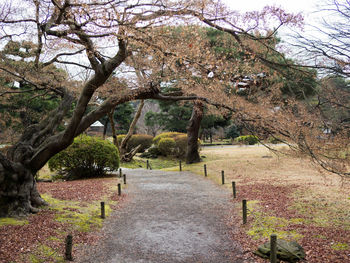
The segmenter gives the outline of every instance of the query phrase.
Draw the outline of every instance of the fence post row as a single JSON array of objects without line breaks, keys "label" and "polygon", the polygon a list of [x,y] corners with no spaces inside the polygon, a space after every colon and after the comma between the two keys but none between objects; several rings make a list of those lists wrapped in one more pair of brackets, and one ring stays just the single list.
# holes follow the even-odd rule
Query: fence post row
[{"label": "fence post row", "polygon": [[147,165],[147,169],[149,169],[149,161],[148,159],[146,163]]},{"label": "fence post row", "polygon": [[182,171],[182,163],[183,162],[179,161],[179,170]]},{"label": "fence post row", "polygon": [[122,175],[122,168],[119,168],[119,176],[121,179]]},{"label": "fence post row", "polygon": [[204,165],[204,174],[206,178],[207,176],[207,167],[205,163]]},{"label": "fence post row", "polygon": [[224,171],[221,171],[222,179],[222,185],[224,185],[225,184]]},{"label": "fence post row", "polygon": [[125,185],[126,183],[126,174],[123,174],[123,181]]}]

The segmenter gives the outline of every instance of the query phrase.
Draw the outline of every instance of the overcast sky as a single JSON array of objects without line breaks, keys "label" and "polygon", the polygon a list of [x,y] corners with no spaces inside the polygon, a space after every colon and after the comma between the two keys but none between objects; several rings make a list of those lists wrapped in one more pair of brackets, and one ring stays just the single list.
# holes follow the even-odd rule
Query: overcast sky
[{"label": "overcast sky", "polygon": [[271,6],[281,7],[285,11],[297,14],[297,13],[301,13],[303,15],[305,23],[314,25],[318,24],[319,20],[319,13],[315,12],[320,9],[316,7],[323,4],[324,5],[328,0],[221,0],[226,4],[233,10],[235,10],[244,12],[249,11],[255,11],[262,10],[262,8],[268,5]]},{"label": "overcast sky", "polygon": [[267,5],[275,5],[273,6],[281,7],[287,11],[294,12],[299,12],[308,13],[314,10],[317,3],[320,3],[320,0],[223,0],[223,2],[230,6],[232,9],[246,11],[260,10]]}]

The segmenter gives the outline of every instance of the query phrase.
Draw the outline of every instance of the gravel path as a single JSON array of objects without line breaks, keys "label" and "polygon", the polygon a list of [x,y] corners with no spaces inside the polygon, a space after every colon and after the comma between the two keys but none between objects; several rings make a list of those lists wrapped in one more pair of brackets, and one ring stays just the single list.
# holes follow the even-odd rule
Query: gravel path
[{"label": "gravel path", "polygon": [[224,221],[230,211],[229,192],[216,185],[211,181],[199,176],[186,172],[174,172],[152,171],[141,169],[126,171],[128,186],[125,190],[130,200],[127,205],[119,210],[107,220],[103,232],[105,236],[96,247],[89,248],[80,262],[129,263],[194,262],[198,263],[211,262],[215,263],[236,262],[243,262],[235,257],[240,255],[240,249],[230,238],[230,231]]}]

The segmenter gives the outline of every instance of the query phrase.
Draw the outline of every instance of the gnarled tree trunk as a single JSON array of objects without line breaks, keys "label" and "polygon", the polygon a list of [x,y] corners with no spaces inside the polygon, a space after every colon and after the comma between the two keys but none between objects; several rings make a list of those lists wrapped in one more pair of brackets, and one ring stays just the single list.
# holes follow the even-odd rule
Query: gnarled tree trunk
[{"label": "gnarled tree trunk", "polygon": [[46,205],[46,203],[40,196],[37,190],[34,175],[29,169],[25,167],[20,163],[14,163],[7,161],[5,161],[4,156],[1,156],[2,161],[0,164],[0,191],[1,195],[0,202],[0,217],[7,216],[24,216],[29,213],[37,212],[39,206]]},{"label": "gnarled tree trunk", "polygon": [[196,163],[201,161],[199,153],[198,144],[198,137],[201,121],[203,117],[203,105],[201,102],[195,101],[192,113],[191,118],[187,127],[187,135],[188,139],[187,144],[186,163],[190,164],[192,163]]}]

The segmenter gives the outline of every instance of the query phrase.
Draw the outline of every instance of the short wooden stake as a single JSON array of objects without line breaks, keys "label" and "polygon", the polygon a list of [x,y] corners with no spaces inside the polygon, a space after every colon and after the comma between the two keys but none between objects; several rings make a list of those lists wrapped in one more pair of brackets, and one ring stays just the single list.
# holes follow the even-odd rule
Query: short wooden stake
[{"label": "short wooden stake", "polygon": [[146,164],[147,162],[147,169],[149,169],[149,160],[147,160]]},{"label": "short wooden stake", "polygon": [[207,167],[205,163],[204,165],[204,174],[206,178],[207,176]]},{"label": "short wooden stake", "polygon": [[121,185],[122,184],[118,183],[118,194],[120,197],[121,193]]},{"label": "short wooden stake", "polygon": [[123,174],[123,183],[126,184],[126,174]]},{"label": "short wooden stake", "polygon": [[242,204],[243,220],[243,224],[246,224],[247,222],[247,200],[242,200]]},{"label": "short wooden stake", "polygon": [[182,163],[183,162],[179,161],[179,170],[182,171]]},{"label": "short wooden stake", "polygon": [[121,179],[122,175],[122,168],[119,168],[119,176]]},{"label": "short wooden stake", "polygon": [[72,235],[68,234],[65,240],[65,260],[72,261],[73,261],[72,254],[72,243],[73,239]]},{"label": "short wooden stake", "polygon": [[104,219],[105,219],[105,202],[101,202],[101,218]]},{"label": "short wooden stake", "polygon": [[221,171],[222,181],[222,185],[224,185],[225,184],[224,171]]},{"label": "short wooden stake", "polygon": [[271,234],[270,239],[270,262],[273,263],[277,263],[277,235],[275,234]]},{"label": "short wooden stake", "polygon": [[236,186],[235,182],[232,182],[233,198],[236,198]]}]

